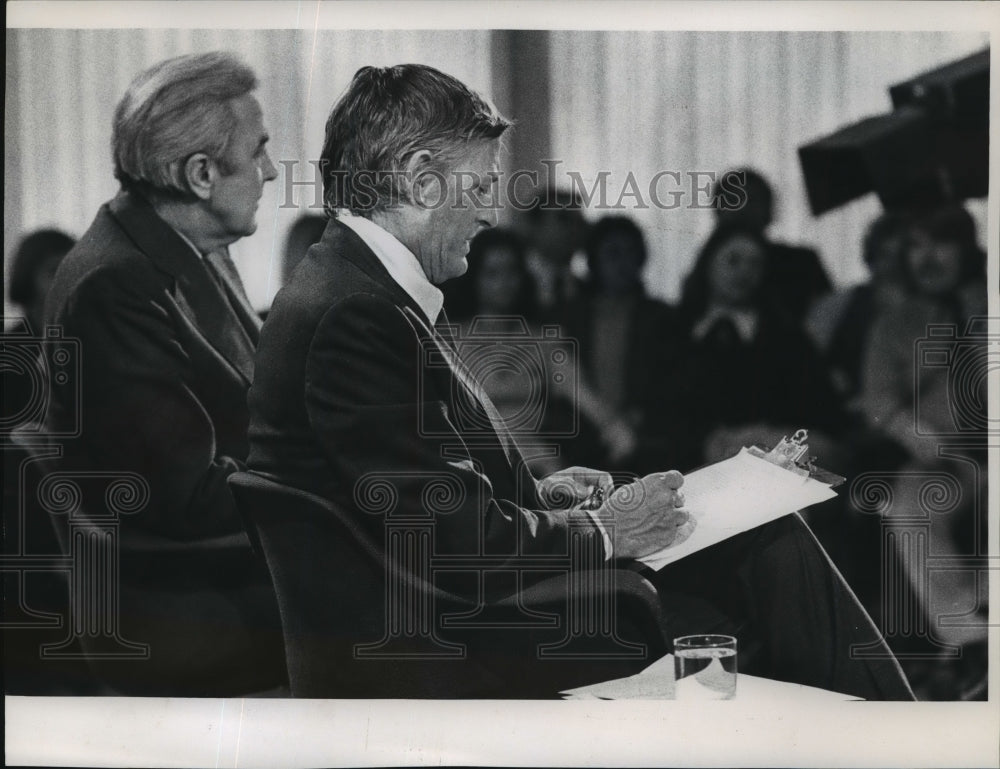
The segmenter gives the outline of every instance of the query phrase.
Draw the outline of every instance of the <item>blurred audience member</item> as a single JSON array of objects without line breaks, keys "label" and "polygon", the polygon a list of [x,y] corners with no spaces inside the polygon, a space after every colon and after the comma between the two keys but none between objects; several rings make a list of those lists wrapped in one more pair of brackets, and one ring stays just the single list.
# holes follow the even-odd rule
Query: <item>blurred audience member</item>
[{"label": "blurred audience member", "polygon": [[703,248],[690,275],[685,281],[674,331],[668,341],[668,364],[677,375],[664,378],[660,396],[662,407],[650,415],[660,420],[657,429],[670,443],[663,465],[689,469],[736,454],[741,447],[753,444],[772,444],[799,428],[809,429],[811,449],[826,462],[833,462],[831,436],[843,426],[843,411],[821,358],[803,331],[773,306],[766,284],[769,244],[756,229],[730,224],[718,227]]},{"label": "blurred audience member", "polygon": [[320,240],[328,221],[327,216],[307,213],[300,216],[295,222],[289,231],[286,241],[281,266],[281,285],[287,284],[291,274],[311,246]]},{"label": "blurred audience member", "polygon": [[[954,420],[948,380],[949,367],[914,366],[914,343],[925,337],[931,324],[952,324],[961,336],[969,318],[986,315],[985,252],[977,245],[974,221],[962,207],[948,207],[933,212],[916,227],[907,249],[904,272],[912,295],[891,313],[885,313],[875,322],[863,369],[863,405],[870,422],[894,438],[916,461],[935,461],[937,455],[938,435],[954,431]],[[919,389],[922,424],[914,425],[915,386]],[[985,393],[980,399],[972,399],[985,409]]]},{"label": "blurred audience member", "polygon": [[[6,441],[3,453],[3,552],[5,556],[59,553],[60,547],[47,513],[37,504],[37,465],[27,461],[30,453],[29,445],[43,435],[47,403],[47,362],[43,351],[45,345],[30,338],[45,336],[44,305],[56,269],[76,241],[60,230],[44,229],[31,232],[20,241],[11,261],[9,287],[10,298],[24,314],[4,325],[4,359],[0,368],[1,420]],[[38,624],[36,611],[55,615],[65,612],[68,590],[65,574],[53,571],[19,575],[11,571],[3,575],[5,619],[13,629],[20,620],[25,625],[4,634],[3,673],[5,692],[9,695],[47,695],[66,696],[108,693],[96,681],[83,660],[68,658],[80,652],[79,644],[73,643],[65,658],[41,658],[40,646],[65,643],[66,629]]]},{"label": "blurred audience member", "polygon": [[74,239],[59,230],[51,229],[42,229],[26,235],[19,245],[12,260],[9,289],[10,300],[21,307],[29,330],[34,334],[42,334],[44,322],[44,303],[57,268],[64,257],[74,245]]},{"label": "blurred audience member", "polygon": [[[11,265],[9,291],[11,301],[19,306],[23,313],[23,318],[13,320],[5,325],[4,334],[19,339],[29,336],[44,336],[44,303],[58,265],[76,242],[65,233],[54,229],[44,229],[30,233],[23,238],[14,254]],[[39,375],[44,369],[33,367],[29,356],[11,355],[5,360],[2,372],[2,385],[3,425],[10,430],[34,428],[44,420],[44,393],[39,388]]]},{"label": "blurred audience member", "polygon": [[809,307],[819,298],[831,290],[831,284],[816,251],[807,247],[776,242],[767,239],[766,230],[774,220],[775,196],[772,187],[764,176],[750,168],[724,172],[715,188],[715,211],[718,227],[740,226],[757,233],[764,239],[767,251],[768,271],[763,289],[775,307],[797,321],[802,321]]},{"label": "blurred audience member", "polygon": [[[561,325],[540,323],[535,283],[528,269],[525,243],[517,233],[508,229],[490,229],[482,232],[471,242],[466,275],[444,284],[445,308],[451,321],[459,324],[458,350],[519,442],[534,471],[545,474],[574,464],[617,455],[613,448],[624,445],[624,454],[630,452],[635,441],[629,428],[586,381],[571,343],[565,343],[567,329]],[[559,449],[558,453],[531,450],[531,444]],[[558,349],[562,356],[552,355]]]},{"label": "blurred audience member", "polygon": [[443,284],[445,306],[451,321],[468,324],[477,316],[517,316],[532,324],[537,320],[537,305],[535,284],[527,266],[527,247],[520,235],[512,230],[504,228],[491,228],[481,232],[471,242],[468,258],[469,270],[462,276]]},{"label": "blurred audience member", "polygon": [[[985,438],[987,361],[984,335],[966,335],[969,319],[986,315],[985,253],[977,243],[973,218],[961,206],[949,206],[921,216],[906,253],[905,268],[912,296],[892,313],[883,313],[874,326],[864,363],[863,404],[870,422],[906,451],[907,461],[893,480],[893,506],[888,514],[920,510],[924,501],[921,487],[932,477],[949,477],[958,484],[948,514],[929,515],[929,549],[942,558],[972,555],[985,534],[986,475],[971,461],[957,461],[938,454],[944,435],[960,433],[965,445]],[[977,592],[977,574],[971,570],[938,571],[929,581],[921,560],[901,558],[900,563],[908,570],[914,592],[931,623],[931,635],[936,642],[964,647],[961,664],[941,659],[949,674],[931,668],[913,680],[919,695],[929,699],[985,698],[986,602]],[[928,338],[931,324],[952,326],[955,339],[936,337],[950,355],[933,365],[914,357],[920,340]],[[961,623],[938,622],[943,615],[965,615]],[[985,463],[985,447],[980,447],[978,464]]]},{"label": "blurred audience member", "polygon": [[543,475],[558,469],[559,463],[551,456],[532,459],[530,449],[523,445],[542,435],[557,415],[552,412],[553,408],[566,409],[568,404],[558,404],[559,398],[545,399],[543,393],[546,376],[544,362],[531,354],[535,348],[530,343],[538,334],[534,283],[526,265],[526,245],[518,234],[508,229],[489,229],[481,232],[471,242],[468,257],[468,270],[463,276],[443,284],[445,310],[449,321],[459,326],[456,342],[460,355],[473,372],[523,448],[532,469]]},{"label": "blurred audience member", "polygon": [[572,258],[585,247],[588,227],[582,211],[582,203],[578,194],[571,190],[550,188],[540,193],[532,205],[521,218],[519,224],[528,246],[527,265],[536,285],[539,317],[546,322],[562,323],[566,304],[580,294],[580,283],[571,270]]},{"label": "blurred audience member", "polygon": [[607,451],[606,465],[644,473],[661,469],[659,439],[644,433],[648,413],[659,408],[661,387],[668,373],[663,358],[663,335],[670,322],[670,310],[665,304],[646,296],[641,273],[648,257],[643,233],[632,219],[613,215],[599,220],[592,228],[587,250],[589,277],[583,294],[570,306],[567,318],[567,331],[580,345],[582,372],[601,403],[599,427],[602,442]]},{"label": "blurred audience member", "polygon": [[908,216],[897,213],[887,213],[879,217],[870,225],[863,242],[862,256],[870,274],[869,282],[836,292],[820,299],[812,308],[807,319],[807,329],[817,346],[825,356],[838,391],[845,399],[854,400],[860,392],[861,368],[871,329],[881,314],[891,312],[905,300],[907,289],[904,266],[904,259],[913,221]]}]

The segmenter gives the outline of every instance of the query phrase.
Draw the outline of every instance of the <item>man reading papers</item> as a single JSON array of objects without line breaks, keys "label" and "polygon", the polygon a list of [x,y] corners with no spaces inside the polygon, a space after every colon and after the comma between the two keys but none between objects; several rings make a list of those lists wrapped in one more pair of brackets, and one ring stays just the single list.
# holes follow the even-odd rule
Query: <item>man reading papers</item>
[{"label": "man reading papers", "polygon": [[[574,569],[635,577],[637,559],[672,544],[688,521],[677,471],[655,474],[610,492],[607,473],[576,468],[537,482],[530,474],[518,446],[461,355],[442,308],[441,283],[464,273],[470,239],[493,223],[500,139],[511,124],[492,105],[457,80],[424,65],[361,69],[329,116],[322,159],[329,225],[276,299],[262,331],[250,396],[250,469],[270,482],[321,497],[361,547],[384,561],[386,580],[374,582],[334,561],[301,563],[299,580],[323,580],[333,590],[365,591],[377,605],[395,600],[388,591],[394,575],[416,573],[486,611],[494,601],[528,605],[553,573],[544,566],[569,553],[566,603],[604,595],[594,582],[574,580]],[[799,518],[792,516],[739,535],[647,576],[655,584],[659,627],[644,639],[652,650],[684,632],[732,632],[741,638],[741,665],[751,672],[875,699],[908,699],[913,696],[887,648],[879,660],[853,661],[850,645],[877,642],[878,632]],[[456,687],[408,688],[377,661],[356,653],[344,663],[344,688],[332,681],[326,696],[523,696],[539,692],[537,681],[559,667],[558,657],[530,644],[508,648],[472,639],[464,666],[455,666]],[[388,546],[387,530],[402,520],[416,521],[432,530],[431,563],[406,561]],[[511,623],[480,627],[481,636],[511,639]],[[640,628],[621,602],[617,618],[623,634]],[[432,631],[445,638],[456,617],[435,616]],[[381,516],[371,509],[373,483],[389,500]],[[380,639],[358,623],[355,649]],[[596,510],[588,503],[595,487],[609,492]],[[360,619],[345,611],[343,632]],[[431,659],[409,659],[408,666],[433,665]],[[571,559],[576,551],[597,554],[591,559]],[[549,640],[567,633],[563,623]]]}]

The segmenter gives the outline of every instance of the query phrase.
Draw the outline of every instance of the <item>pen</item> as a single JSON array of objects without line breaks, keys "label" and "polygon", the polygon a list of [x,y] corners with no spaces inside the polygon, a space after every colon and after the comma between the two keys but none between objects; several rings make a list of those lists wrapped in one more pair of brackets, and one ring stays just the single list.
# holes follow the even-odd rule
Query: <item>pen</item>
[{"label": "pen", "polygon": [[603,488],[599,486],[594,486],[589,495],[581,504],[581,508],[585,510],[594,510],[599,508],[603,505],[605,493]]}]

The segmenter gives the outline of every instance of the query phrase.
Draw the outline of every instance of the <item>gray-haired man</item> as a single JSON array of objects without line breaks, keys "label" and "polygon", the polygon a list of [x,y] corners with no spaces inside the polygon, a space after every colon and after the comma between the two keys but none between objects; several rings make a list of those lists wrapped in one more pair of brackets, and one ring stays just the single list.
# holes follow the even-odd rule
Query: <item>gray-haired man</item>
[{"label": "gray-haired man", "polygon": [[[67,443],[61,469],[85,479],[83,509],[89,515],[107,512],[100,490],[87,487],[101,474],[138,473],[149,486],[145,508],[120,520],[121,581],[120,630],[126,640],[149,645],[149,659],[102,661],[100,673],[114,688],[132,694],[221,695],[255,692],[281,685],[283,657],[275,600],[266,570],[253,554],[226,481],[246,460],[247,394],[260,326],[226,250],[228,245],[256,231],[256,209],[265,184],[275,178],[252,69],[227,53],[209,53],[170,58],[141,73],[131,84],[114,112],[112,146],[115,173],[122,191],[99,211],[92,225],[61,265],[48,299],[47,320],[81,343],[81,436]],[[61,432],[76,416],[65,388],[55,388],[49,426]]]}]

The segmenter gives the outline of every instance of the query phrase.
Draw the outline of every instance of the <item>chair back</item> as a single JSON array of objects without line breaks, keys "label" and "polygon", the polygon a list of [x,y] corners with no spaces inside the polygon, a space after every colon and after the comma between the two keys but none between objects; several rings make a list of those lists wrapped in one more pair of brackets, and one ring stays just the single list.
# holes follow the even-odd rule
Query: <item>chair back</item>
[{"label": "chair back", "polygon": [[[37,586],[43,576],[51,594],[47,604],[59,614],[59,635],[33,651],[43,671],[52,670],[62,693],[89,694],[94,692],[144,696],[240,696],[287,686],[276,598],[263,558],[255,557],[244,532],[185,542],[145,531],[132,520],[144,508],[148,493],[138,474],[87,471],[63,462],[60,447],[36,441],[21,447],[17,487],[28,541],[45,539],[47,556],[59,566],[42,575],[28,574]],[[28,595],[34,608],[43,608],[43,601]],[[15,507],[9,506],[5,487],[5,520]],[[13,456],[6,451],[4,469]],[[75,671],[86,668],[86,677]]]},{"label": "chair back", "polygon": [[[439,629],[437,619],[446,613],[473,611],[476,604],[438,588],[407,570],[387,568],[384,549],[369,540],[343,509],[325,498],[268,480],[256,473],[240,472],[228,479],[239,509],[255,531],[269,568],[277,595],[285,642],[286,660],[292,696],[322,698],[369,697],[425,698],[495,696],[505,684],[472,658],[467,645]],[[401,602],[430,610],[424,617],[413,617],[397,611]]]}]

